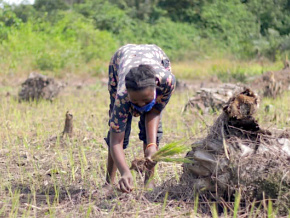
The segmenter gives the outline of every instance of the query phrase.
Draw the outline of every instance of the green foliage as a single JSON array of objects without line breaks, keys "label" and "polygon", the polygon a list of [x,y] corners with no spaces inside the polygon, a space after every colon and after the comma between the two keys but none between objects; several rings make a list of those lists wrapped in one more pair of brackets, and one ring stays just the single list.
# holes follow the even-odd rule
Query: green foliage
[{"label": "green foliage", "polygon": [[17,16],[12,9],[12,7],[5,4],[3,9],[0,8],[0,22],[3,25],[7,27],[15,27],[20,25],[21,23],[21,19],[17,17]]},{"label": "green foliage", "polygon": [[289,0],[265,0],[261,2],[260,0],[245,0],[242,2],[244,2],[250,12],[255,15],[256,19],[256,21],[260,26],[260,31],[263,36],[267,35],[268,29],[274,29],[278,31],[280,35],[288,35],[290,31],[290,4]]},{"label": "green foliage", "polygon": [[261,72],[257,72],[250,70],[252,69],[237,67],[230,70],[217,67],[216,69],[215,65],[212,70],[215,72],[218,78],[219,79],[223,82],[237,82],[246,83],[248,78],[252,76],[261,74]]},{"label": "green foliage", "polygon": [[61,0],[35,0],[34,6],[36,10],[40,11],[51,12],[55,10],[67,10],[69,7],[67,3],[65,1]]},{"label": "green foliage", "polygon": [[238,215],[238,211],[240,206],[241,196],[241,191],[240,188],[238,192],[236,192],[235,196],[234,211],[233,217],[236,218]]},{"label": "green foliage", "polygon": [[192,161],[186,158],[172,158],[173,155],[175,155],[187,152],[188,151],[192,148],[191,147],[183,145],[181,145],[181,141],[177,142],[173,142],[166,145],[161,148],[152,156],[152,160],[156,161],[157,162],[161,161],[166,162],[174,162],[187,163],[191,163]]},{"label": "green foliage", "polygon": [[170,18],[175,21],[179,21],[192,23],[196,23],[201,21],[201,12],[204,5],[207,1],[205,0],[178,0],[180,1],[172,0],[160,0],[159,5],[159,6],[167,11]]},{"label": "green foliage", "polygon": [[127,13],[130,17],[134,19],[136,18],[141,20],[146,21],[152,22],[156,20],[162,15],[163,15],[167,12],[158,7],[158,0],[141,0],[137,1],[133,0],[110,0],[110,2],[116,5],[121,9],[127,12]]},{"label": "green foliage", "polygon": [[[19,66],[23,63],[28,61],[32,65],[34,69],[47,70],[53,71],[65,68],[70,70],[74,70],[82,65],[95,59],[108,60],[111,54],[117,47],[117,46],[111,34],[105,31],[102,31],[95,29],[91,21],[86,19],[82,15],[71,12],[61,12],[62,18],[52,25],[48,22],[43,21],[35,23],[31,21],[22,24],[16,28],[11,28],[8,33],[7,40],[3,41],[2,48],[5,52],[0,54],[0,58],[4,54],[2,58],[6,63],[12,63],[14,67]],[[25,39],[25,43],[23,43],[23,39]],[[26,59],[30,57],[30,61]],[[13,67],[9,64],[9,68]]]},{"label": "green foliage", "polygon": [[15,6],[14,5],[13,11],[18,18],[23,22],[27,22],[28,20],[33,18],[37,16],[37,12],[33,6],[31,5],[21,5],[23,4]]},{"label": "green foliage", "polygon": [[128,16],[127,16],[126,12],[120,9],[116,6],[109,3],[108,1],[104,0],[92,0],[94,1],[89,1],[86,3],[77,5],[76,8],[77,11],[87,17],[93,20],[96,28],[103,30],[107,30],[115,34],[119,34],[123,32],[123,31],[127,29],[127,27],[131,25],[132,19]]},{"label": "green foliage", "polygon": [[[280,60],[290,53],[290,11],[289,0],[267,0],[263,2],[256,0],[223,0],[219,1],[213,0],[204,0],[200,1],[194,0],[143,0],[139,1],[131,0],[47,0],[36,0],[34,5],[26,5],[10,6],[4,3],[0,9],[0,56],[2,69],[6,72],[24,65],[27,70],[37,69],[50,71],[67,70],[73,71],[79,68],[84,64],[98,60],[107,62],[117,47],[127,43],[153,43],[163,48],[171,60],[193,60],[200,59],[205,56],[216,57],[227,54],[240,58],[266,57],[272,60]],[[243,81],[245,76],[243,71],[238,71],[234,76],[236,80]],[[218,72],[219,77],[223,77],[227,72]]]},{"label": "green foliage", "polygon": [[[239,0],[232,0],[230,1],[225,0],[221,1],[214,1],[213,3],[209,3],[205,4],[204,8],[201,14],[201,19],[205,26],[206,27],[204,33],[205,35],[213,40],[225,49],[229,48],[233,51],[231,52],[244,53],[244,49],[250,47],[252,40],[258,36],[258,28],[255,22],[255,18]],[[250,50],[245,52],[251,52]]]},{"label": "green foliage", "polygon": [[176,23],[166,18],[161,18],[153,24],[149,24],[141,21],[137,21],[136,24],[131,26],[132,27],[122,34],[118,35],[118,37],[122,44],[129,43],[149,43],[156,44],[165,50],[166,54],[172,59],[176,60],[180,60],[185,59],[186,52],[193,48],[194,44],[193,41],[198,35],[197,31],[194,26],[189,24],[183,23]]},{"label": "green foliage", "polygon": [[273,29],[269,28],[271,29],[268,29],[266,35],[261,37],[258,39],[253,41],[256,51],[259,56],[265,55],[274,61],[280,58],[281,52],[288,50],[289,52],[290,44],[290,35],[282,36],[280,36],[280,34],[277,30]]}]

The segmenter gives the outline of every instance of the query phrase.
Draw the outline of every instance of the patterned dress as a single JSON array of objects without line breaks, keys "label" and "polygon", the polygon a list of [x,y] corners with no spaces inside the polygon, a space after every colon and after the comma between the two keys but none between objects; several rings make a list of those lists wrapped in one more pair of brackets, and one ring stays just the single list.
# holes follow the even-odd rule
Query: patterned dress
[{"label": "patterned dress", "polygon": [[110,119],[109,123],[110,127],[113,132],[121,132],[125,131],[129,116],[133,115],[134,117],[140,116],[140,112],[138,111],[131,105],[125,85],[125,77],[132,67],[137,67],[141,64],[146,64],[152,66],[156,73],[157,86],[156,90],[157,92],[156,103],[153,107],[161,112],[168,102],[175,87],[175,77],[171,72],[170,61],[162,49],[155,45],[142,45],[128,44],[118,49],[111,59],[109,67],[109,76],[108,89],[111,97],[110,112]]}]

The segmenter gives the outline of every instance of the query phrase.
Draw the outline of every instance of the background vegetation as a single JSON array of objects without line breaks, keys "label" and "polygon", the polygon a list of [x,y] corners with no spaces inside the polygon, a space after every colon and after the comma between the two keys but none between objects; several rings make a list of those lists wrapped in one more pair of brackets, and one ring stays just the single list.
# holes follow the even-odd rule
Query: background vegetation
[{"label": "background vegetation", "polygon": [[[107,67],[110,57],[119,46],[128,43],[154,43],[163,48],[172,61],[174,73],[178,79],[188,80],[189,89],[176,90],[163,114],[164,134],[162,145],[187,138],[186,146],[205,136],[209,127],[218,115],[212,114],[199,115],[191,112],[181,113],[182,109],[194,92],[202,85],[216,85],[215,76],[222,82],[244,82],[265,71],[281,69],[283,65],[282,60],[290,54],[290,0],[116,0],[36,0],[34,5],[8,5],[0,0],[0,177],[0,217],[71,217],[108,217],[112,216],[141,217],[191,217],[208,215],[208,217],[235,217],[249,215],[249,217],[275,217],[278,210],[269,198],[246,206],[242,201],[239,209],[239,200],[229,202],[222,208],[213,202],[207,200],[201,201],[194,191],[186,193],[196,200],[185,198],[179,194],[178,183],[182,170],[181,164],[171,163],[159,163],[155,176],[157,189],[150,191],[142,189],[142,175],[133,172],[135,191],[130,195],[123,195],[117,192],[110,198],[102,196],[102,186],[105,180],[107,149],[103,139],[107,132],[109,95],[107,91],[107,79],[99,79],[107,74]],[[32,70],[58,77],[69,84],[63,93],[52,102],[18,102],[16,97],[21,83]],[[276,99],[263,98],[257,117],[261,125],[271,128],[288,128],[290,123],[290,112],[289,107],[290,97],[289,91]],[[129,147],[126,152],[128,163],[142,154],[142,144],[138,139],[138,127],[136,119],[133,123]],[[59,137],[64,125],[64,116],[67,109],[74,113],[74,137],[70,140],[63,140]],[[97,198],[91,195],[97,189]]]},{"label": "background vegetation", "polygon": [[207,58],[228,57],[245,60],[252,59],[260,60],[265,58],[274,61],[284,59],[286,54],[290,52],[290,0],[191,0],[142,0],[138,1],[130,0],[36,0],[33,5],[8,5],[0,1],[0,65],[1,73],[8,74],[15,74],[15,72],[37,70],[58,72],[76,72],[84,70],[84,66],[93,66],[93,74],[97,74],[102,70],[99,63],[108,61],[115,49],[126,43],[155,43],[164,49],[171,59],[176,61],[199,60]]}]

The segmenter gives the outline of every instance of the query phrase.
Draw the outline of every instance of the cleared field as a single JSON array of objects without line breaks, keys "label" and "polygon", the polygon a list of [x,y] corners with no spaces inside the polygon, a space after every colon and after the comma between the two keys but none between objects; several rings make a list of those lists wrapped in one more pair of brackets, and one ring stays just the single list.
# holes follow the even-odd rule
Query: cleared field
[{"label": "cleared field", "polygon": [[[25,102],[20,103],[15,98],[20,87],[9,83],[0,86],[0,204],[0,217],[28,217],[32,216],[67,217],[96,217],[119,216],[123,217],[132,216],[137,217],[160,216],[164,217],[187,216],[193,216],[205,217],[204,211],[208,216],[216,217],[217,210],[212,202],[193,202],[173,194],[179,190],[171,190],[177,182],[182,172],[181,164],[169,163],[158,164],[156,176],[157,187],[153,190],[143,190],[142,185],[142,176],[137,173],[133,174],[135,181],[135,189],[132,194],[124,194],[117,192],[107,197],[102,194],[102,186],[105,180],[107,147],[103,139],[108,129],[108,111],[109,97],[106,86],[101,79],[93,79],[80,88],[75,82],[70,83],[55,101]],[[176,90],[163,114],[164,137],[161,145],[182,139],[186,140],[185,144],[189,145],[196,139],[206,135],[207,126],[212,124],[218,114],[209,114],[202,117],[189,112],[182,113],[182,109],[195,90]],[[261,103],[258,115],[259,122],[266,127],[277,128],[288,128],[290,123],[290,93],[286,92],[282,97],[275,100],[265,98]],[[128,163],[142,154],[142,144],[138,138],[137,118],[133,122],[129,148],[126,151]],[[65,113],[69,109],[74,116],[74,135],[71,140],[59,138],[64,126]],[[264,209],[252,212],[252,216],[259,215],[270,212]],[[273,105],[272,109],[268,113],[264,109],[266,105]],[[182,70],[177,67],[177,75],[181,75]],[[188,78],[192,79],[189,75],[182,78]],[[163,195],[168,191],[172,194]],[[199,82],[193,82],[198,86]]]}]

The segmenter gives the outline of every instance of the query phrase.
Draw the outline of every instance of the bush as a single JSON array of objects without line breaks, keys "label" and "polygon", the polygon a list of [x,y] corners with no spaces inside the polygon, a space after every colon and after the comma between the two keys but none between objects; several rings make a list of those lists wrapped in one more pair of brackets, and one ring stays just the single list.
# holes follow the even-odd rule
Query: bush
[{"label": "bush", "polygon": [[35,0],[34,7],[39,11],[51,12],[55,10],[67,10],[69,7],[67,3],[65,1],[61,0]]},{"label": "bush", "polygon": [[95,59],[108,60],[113,52],[117,48],[117,44],[110,33],[94,29],[93,23],[80,15],[72,12],[61,12],[63,18],[52,25],[51,23],[43,21],[34,23],[30,21],[23,23],[17,28],[10,28],[7,39],[2,42],[5,56],[2,57],[8,64],[13,60],[15,66],[19,67],[25,63],[32,66],[33,69],[48,70],[59,70],[65,68],[69,70],[73,70]]},{"label": "bush", "polygon": [[[267,0],[265,5],[257,0],[248,1],[232,0],[211,1],[183,0],[178,1],[172,0],[167,1],[163,0],[150,1],[144,0],[140,1],[124,0],[90,0],[86,1],[80,0],[69,1],[65,0],[36,0],[35,5],[10,6],[3,4],[0,10],[0,65],[5,72],[17,68],[30,70],[35,69],[56,71],[65,70],[73,71],[90,62],[108,61],[110,57],[118,47],[127,43],[152,43],[161,47],[172,60],[183,60],[187,59],[194,60],[203,58],[204,56],[217,57],[233,55],[239,58],[249,58],[266,56],[274,60],[280,59],[290,51],[290,44],[289,7],[286,0]],[[239,72],[236,76],[239,80],[244,80]]]},{"label": "bush", "polygon": [[177,60],[181,60],[185,58],[183,55],[187,53],[185,52],[193,49],[195,37],[198,37],[198,33],[194,26],[189,24],[183,23],[175,23],[167,18],[161,18],[153,24],[151,24],[141,21],[136,22],[131,28],[122,34],[118,36],[122,44],[131,43],[155,44],[162,48],[171,59]]},{"label": "bush", "polygon": [[[204,29],[203,34],[215,42],[217,47],[222,47],[226,50],[231,51],[237,54],[241,54],[250,55],[254,52],[251,48],[252,40],[259,36],[259,30],[258,26],[255,21],[255,16],[247,10],[247,7],[238,0],[225,0],[221,1],[214,1],[213,3],[209,3],[205,4],[202,11],[201,16],[202,21],[206,28]],[[250,49],[245,51],[245,48]]]},{"label": "bush", "polygon": [[126,12],[120,9],[116,6],[111,4],[108,2],[104,0],[92,0],[94,1],[89,1],[83,4],[76,5],[76,10],[80,13],[84,15],[84,16],[93,20],[96,28],[109,31],[115,34],[120,34],[130,26],[133,21],[132,20],[129,16],[127,16]]}]

